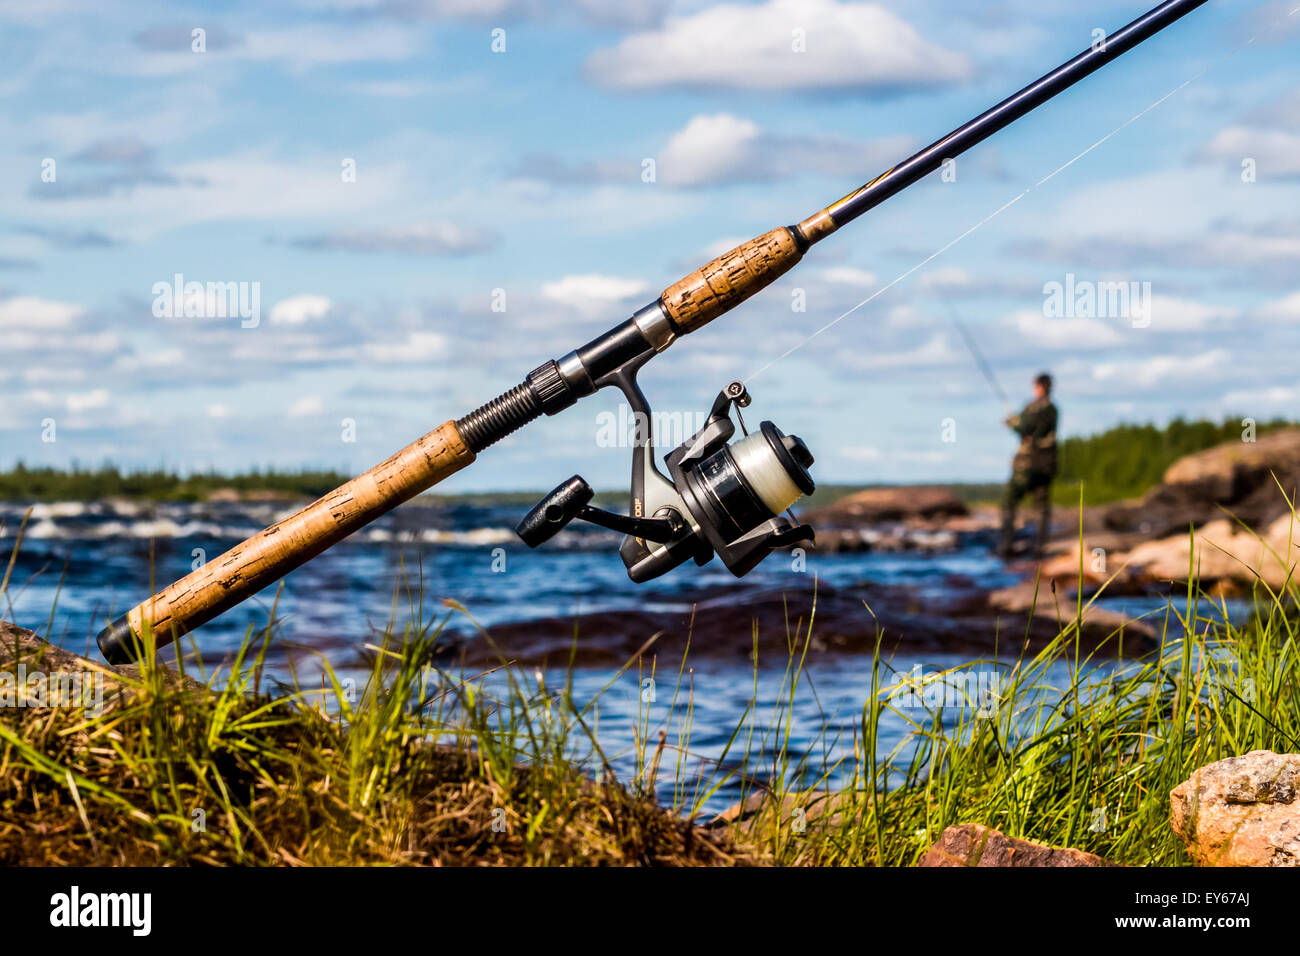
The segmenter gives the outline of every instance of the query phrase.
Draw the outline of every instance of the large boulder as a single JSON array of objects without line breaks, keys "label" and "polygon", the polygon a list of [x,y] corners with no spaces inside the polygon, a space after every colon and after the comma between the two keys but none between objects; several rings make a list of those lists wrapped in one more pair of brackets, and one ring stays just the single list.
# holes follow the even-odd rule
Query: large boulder
[{"label": "large boulder", "polygon": [[1114,560],[1139,579],[1153,584],[1187,581],[1190,570],[1201,585],[1231,580],[1249,583],[1258,579],[1276,590],[1295,577],[1299,553],[1295,544],[1300,541],[1300,522],[1288,511],[1256,531],[1222,518],[1197,527],[1194,533],[1185,532],[1138,545],[1125,555],[1116,556]]},{"label": "large boulder", "polygon": [[946,487],[918,486],[893,488],[873,488],[854,493],[840,499],[830,506],[805,513],[803,518],[816,526],[855,526],[904,521],[929,521],[968,516],[968,508]]},{"label": "large boulder", "polygon": [[[1136,640],[1138,648],[1159,644],[1159,633],[1151,623],[1127,615],[1121,612],[1084,601],[1081,609],[1074,594],[1054,591],[1049,585],[1041,582],[1026,581],[1010,587],[989,592],[988,598],[989,608],[1014,615],[1033,616],[1036,620],[1048,622],[1052,628],[1060,629],[1078,620],[1081,635],[1090,642],[1099,643],[1111,636],[1123,636]],[[1131,650],[1134,646],[1131,639],[1128,646]]]},{"label": "large boulder", "polygon": [[1233,441],[1180,458],[1165,473],[1163,483],[1137,501],[1122,502],[1105,508],[1100,522],[1107,531],[1162,537],[1184,531],[1191,523],[1202,524],[1225,516],[1225,512],[1255,528],[1266,526],[1290,511],[1287,499],[1295,500],[1300,481],[1300,429],[1285,429],[1265,435],[1252,442]]},{"label": "large boulder", "polygon": [[1254,487],[1253,477],[1261,472],[1275,471],[1293,474],[1300,470],[1300,429],[1285,429],[1267,434],[1254,441],[1233,441],[1182,457],[1167,469],[1163,479],[1166,485],[1184,485],[1199,484],[1218,498],[1237,498]]},{"label": "large boulder", "polygon": [[1193,860],[1202,866],[1300,866],[1300,758],[1300,754],[1281,754],[1261,750],[1217,761],[1195,771],[1189,779],[1171,790],[1171,827],[1184,841]]},{"label": "large boulder", "polygon": [[[96,661],[48,643],[36,633],[0,620],[0,672],[7,672],[0,680],[0,702],[6,702],[9,695],[25,696],[35,692],[44,695],[60,694],[86,706],[112,709],[132,699],[146,687],[144,672],[139,664],[112,665]],[[182,675],[169,666],[160,663],[152,673],[166,688],[183,687],[194,693],[209,693],[204,685],[188,675]]]},{"label": "large boulder", "polygon": [[1279,590],[1300,571],[1300,522],[1289,509],[1255,529],[1221,516],[1146,541],[1135,535],[1120,543],[1104,534],[1085,532],[1081,560],[1078,540],[1061,546],[1059,552],[1038,565],[1038,576],[1066,591],[1082,587],[1087,594],[1105,585],[1107,594],[1164,592],[1172,584],[1181,589],[1192,571],[1197,582],[1212,593],[1234,594],[1259,581]]},{"label": "large boulder", "polygon": [[1102,867],[1114,865],[1100,857],[1073,848],[1055,848],[1034,842],[1010,837],[994,829],[978,824],[970,823],[948,827],[916,865],[922,867]]}]

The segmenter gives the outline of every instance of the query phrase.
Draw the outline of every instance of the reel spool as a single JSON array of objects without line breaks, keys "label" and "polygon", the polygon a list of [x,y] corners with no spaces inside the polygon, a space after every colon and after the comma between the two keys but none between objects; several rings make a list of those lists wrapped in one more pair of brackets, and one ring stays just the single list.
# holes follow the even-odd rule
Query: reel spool
[{"label": "reel spool", "polygon": [[773,551],[814,540],[814,529],[793,519],[788,510],[800,497],[812,494],[816,486],[808,470],[815,460],[801,438],[781,432],[770,420],[761,423],[760,430],[729,444],[736,432],[730,410],[747,406],[751,399],[742,382],[732,382],[718,394],[702,429],[666,456],[667,477],[655,465],[651,412],[630,368],[613,373],[607,383],[621,387],[636,415],[637,433],[634,448],[629,516],[591,507],[593,490],[581,476],[573,476],[542,499],[515,528],[528,547],[540,546],[577,518],[626,534],[619,551],[631,580],[640,583],[657,577],[690,559],[703,566],[716,554],[735,576],[743,576]]}]

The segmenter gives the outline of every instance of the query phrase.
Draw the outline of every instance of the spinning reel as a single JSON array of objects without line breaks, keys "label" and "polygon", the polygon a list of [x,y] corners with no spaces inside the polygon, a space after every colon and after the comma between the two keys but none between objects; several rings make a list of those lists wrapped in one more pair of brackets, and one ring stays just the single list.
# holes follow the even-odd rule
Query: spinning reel
[{"label": "spinning reel", "polygon": [[[703,566],[716,553],[732,573],[742,577],[771,552],[814,540],[813,528],[785,515],[800,496],[812,494],[816,487],[808,471],[814,459],[801,438],[782,433],[771,421],[762,421],[759,432],[747,433],[739,409],[751,403],[743,383],[733,381],[718,394],[702,429],[666,456],[667,477],[655,465],[652,418],[648,403],[635,380],[636,367],[614,370],[603,383],[621,388],[634,414],[636,432],[633,453],[629,516],[591,507],[594,491],[582,477],[575,475],[548,494],[518,524],[516,531],[528,547],[538,547],[576,518],[627,534],[619,550],[631,580],[640,583],[659,576],[690,559]],[[736,430],[730,416],[733,405],[745,437],[728,445]]]}]

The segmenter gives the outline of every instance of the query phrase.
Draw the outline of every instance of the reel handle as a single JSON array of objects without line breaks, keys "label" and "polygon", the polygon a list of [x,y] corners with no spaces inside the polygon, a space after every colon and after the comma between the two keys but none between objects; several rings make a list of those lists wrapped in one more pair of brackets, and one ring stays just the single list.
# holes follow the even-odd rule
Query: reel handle
[{"label": "reel handle", "polygon": [[575,475],[544,497],[516,526],[516,534],[531,548],[535,548],[551,538],[575,519],[581,519],[624,534],[657,542],[668,542],[685,526],[680,523],[658,518],[641,518],[613,513],[588,506],[595,493],[584,479]]},{"label": "reel handle", "polygon": [[594,496],[594,491],[581,476],[575,475],[552,490],[532,509],[523,518],[516,527],[516,534],[531,548],[535,548],[554,536],[582,512]]}]

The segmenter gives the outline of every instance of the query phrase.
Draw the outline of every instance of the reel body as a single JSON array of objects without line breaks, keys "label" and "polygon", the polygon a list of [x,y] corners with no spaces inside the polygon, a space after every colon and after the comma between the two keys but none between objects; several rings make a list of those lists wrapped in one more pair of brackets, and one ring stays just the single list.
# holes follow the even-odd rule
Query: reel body
[{"label": "reel body", "polygon": [[770,421],[762,422],[760,430],[731,443],[737,429],[730,412],[742,408],[751,402],[743,383],[733,381],[719,393],[702,428],[666,456],[667,476],[656,467],[651,411],[634,377],[638,364],[613,371],[602,383],[621,388],[637,421],[628,516],[592,507],[593,490],[581,476],[573,476],[541,500],[518,525],[516,531],[529,547],[538,547],[577,517],[627,535],[618,550],[632,581],[640,583],[659,576],[691,559],[702,566],[716,554],[733,574],[742,577],[771,552],[814,540],[814,531],[788,513],[795,500],[816,490],[808,470],[814,458],[800,438],[785,435]]}]

